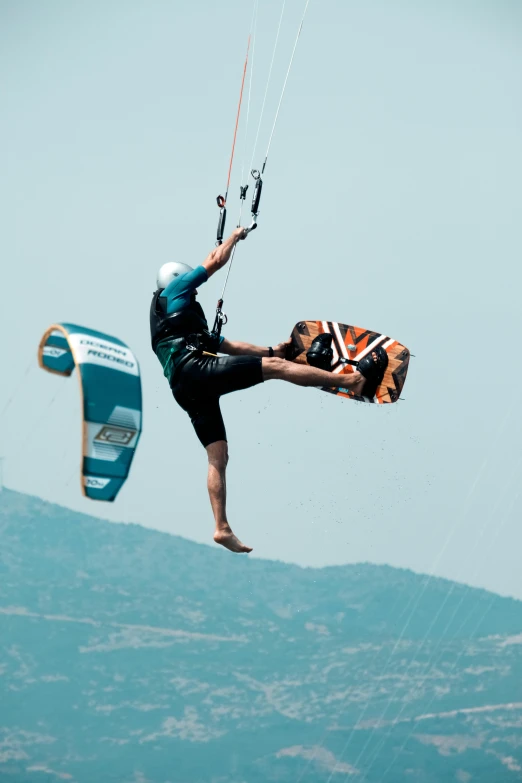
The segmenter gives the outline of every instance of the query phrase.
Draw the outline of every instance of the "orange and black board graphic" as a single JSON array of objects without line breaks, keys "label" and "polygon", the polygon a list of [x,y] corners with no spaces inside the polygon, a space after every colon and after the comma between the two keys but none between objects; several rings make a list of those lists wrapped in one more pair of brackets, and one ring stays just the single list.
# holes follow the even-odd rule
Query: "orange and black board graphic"
[{"label": "orange and black board graphic", "polygon": [[294,328],[291,335],[294,363],[307,364],[306,353],[315,337],[322,333],[330,333],[333,338],[332,342],[333,356],[331,372],[335,374],[344,374],[352,372],[357,368],[347,362],[360,360],[377,346],[382,346],[388,354],[388,364],[384,377],[373,398],[359,396],[348,390],[337,387],[321,387],[324,391],[357,401],[383,404],[396,402],[399,398],[404,385],[409,365],[410,353],[406,347],[395,340],[382,334],[354,326],[329,321],[300,321]]}]

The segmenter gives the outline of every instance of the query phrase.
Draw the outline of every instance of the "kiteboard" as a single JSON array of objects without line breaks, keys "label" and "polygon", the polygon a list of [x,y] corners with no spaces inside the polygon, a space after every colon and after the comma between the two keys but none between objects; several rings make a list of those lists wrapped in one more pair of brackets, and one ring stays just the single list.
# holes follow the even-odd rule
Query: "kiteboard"
[{"label": "kiteboard", "polygon": [[388,363],[382,381],[378,386],[372,398],[357,395],[347,389],[336,387],[335,383],[330,387],[321,387],[322,390],[342,397],[362,402],[381,404],[394,403],[399,399],[406,379],[410,356],[409,350],[399,342],[383,334],[354,326],[335,322],[310,320],[298,322],[292,330],[290,347],[287,357],[291,361],[301,364],[308,364],[306,355],[314,339],[321,334],[328,334],[332,335],[331,346],[333,353],[330,370],[334,374],[344,374],[354,372],[357,368],[356,363],[380,345],[388,354]]}]

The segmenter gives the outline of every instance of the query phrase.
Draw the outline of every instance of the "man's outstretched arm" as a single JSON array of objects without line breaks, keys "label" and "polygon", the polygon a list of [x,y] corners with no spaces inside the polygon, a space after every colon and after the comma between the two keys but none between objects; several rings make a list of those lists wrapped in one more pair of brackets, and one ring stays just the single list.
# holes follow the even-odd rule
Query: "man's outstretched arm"
[{"label": "man's outstretched arm", "polygon": [[244,228],[237,228],[232,233],[221,245],[212,250],[205,260],[202,265],[206,270],[209,278],[229,261],[233,249],[237,242],[245,238]]},{"label": "man's outstretched arm", "polygon": [[[219,348],[219,352],[228,355],[250,355],[264,357],[269,357],[269,347],[263,347],[243,342],[235,341],[224,339]],[[292,341],[288,340],[273,347],[274,356],[281,358],[285,358],[285,347]]]}]

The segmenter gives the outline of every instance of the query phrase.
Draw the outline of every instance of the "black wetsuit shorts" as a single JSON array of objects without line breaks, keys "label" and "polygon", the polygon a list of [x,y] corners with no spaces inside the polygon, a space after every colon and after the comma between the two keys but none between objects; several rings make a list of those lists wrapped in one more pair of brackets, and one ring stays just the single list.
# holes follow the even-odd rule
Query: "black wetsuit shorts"
[{"label": "black wetsuit shorts", "polygon": [[222,395],[252,387],[263,382],[261,357],[251,356],[221,356],[217,357],[197,354],[193,355],[175,371],[172,380],[171,387],[175,400],[189,415],[200,442],[205,447],[216,441],[226,440],[226,432],[220,408],[219,399]]}]

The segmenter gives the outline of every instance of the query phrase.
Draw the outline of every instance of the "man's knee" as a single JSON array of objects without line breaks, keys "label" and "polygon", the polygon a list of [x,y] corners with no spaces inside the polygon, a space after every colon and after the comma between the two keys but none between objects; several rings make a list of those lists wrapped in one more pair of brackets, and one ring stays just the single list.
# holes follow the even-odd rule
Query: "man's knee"
[{"label": "man's knee", "polygon": [[226,469],[229,460],[228,445],[227,441],[221,440],[210,444],[206,447],[209,463],[215,466],[218,470],[222,470]]},{"label": "man's knee", "polygon": [[266,379],[282,377],[286,368],[287,364],[286,360],[276,357],[263,357],[262,362],[262,366],[263,378]]}]

